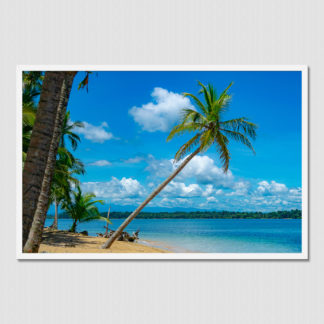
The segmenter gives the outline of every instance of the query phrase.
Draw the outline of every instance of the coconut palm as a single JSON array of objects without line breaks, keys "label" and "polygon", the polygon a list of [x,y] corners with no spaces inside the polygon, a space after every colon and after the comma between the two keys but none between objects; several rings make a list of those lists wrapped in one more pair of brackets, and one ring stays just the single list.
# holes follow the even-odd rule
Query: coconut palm
[{"label": "coconut palm", "polygon": [[55,168],[56,156],[62,129],[63,122],[73,82],[76,72],[68,72],[45,72],[45,74],[34,126],[32,132],[23,172],[23,246],[24,252],[38,252],[47,211],[51,187],[51,183]]},{"label": "coconut palm", "polygon": [[107,219],[101,216],[98,209],[95,205],[97,203],[103,204],[105,202],[102,200],[93,200],[93,198],[97,196],[91,193],[87,193],[83,194],[79,186],[77,186],[75,191],[72,192],[73,197],[73,201],[69,202],[65,201],[63,204],[63,207],[69,216],[73,219],[73,223],[70,231],[75,232],[78,223],[83,222],[87,222],[92,220],[99,219],[105,220]]},{"label": "coconut palm", "polygon": [[60,141],[60,147],[66,147],[66,138],[68,139],[70,143],[73,150],[75,151],[77,147],[79,142],[81,141],[79,136],[74,132],[72,131],[76,128],[83,128],[85,124],[80,121],[71,122],[70,118],[70,111],[67,111],[64,118],[62,128],[62,135]]},{"label": "coconut palm", "polygon": [[74,177],[74,175],[83,174],[85,173],[84,165],[80,160],[75,158],[65,147],[59,147],[58,152],[55,169],[52,181],[51,190],[50,201],[49,205],[53,202],[55,207],[55,212],[53,224],[49,227],[52,229],[57,229],[58,223],[58,209],[60,205],[63,201],[71,202],[71,197],[72,185],[79,185],[79,180]]},{"label": "coconut palm", "polygon": [[[184,96],[192,99],[195,103],[196,109],[187,108],[183,110],[183,114],[181,123],[173,128],[166,140],[171,140],[174,136],[186,133],[194,133],[195,135],[188,141],[180,147],[175,156],[175,162],[181,160],[180,164],[174,172],[148,196],[146,200],[126,219],[101,248],[109,248],[112,244],[121,234],[126,227],[154,197],[175,178],[188,163],[199,153],[205,152],[210,146],[215,145],[225,174],[228,170],[230,161],[230,153],[228,148],[229,140],[232,139],[241,143],[246,146],[254,152],[254,150],[249,138],[255,139],[256,135],[256,125],[243,117],[224,121],[224,114],[229,109],[231,97],[228,93],[229,88],[232,86],[232,82],[219,96],[211,83],[206,86],[199,82],[200,89],[199,94],[202,94],[204,98],[204,103],[195,95],[188,93],[184,93]],[[185,157],[191,150],[195,150],[189,156]]]},{"label": "coconut palm", "polygon": [[75,174],[84,174],[85,172],[84,165],[80,160],[75,158],[71,152],[66,149],[66,138],[68,139],[73,150],[76,150],[78,144],[81,140],[80,138],[73,130],[78,127],[85,127],[81,121],[71,122],[70,117],[70,111],[67,111],[64,117],[62,128],[62,132],[60,140],[60,146],[58,149],[56,164],[51,187],[51,192],[50,203],[54,202],[55,210],[55,214],[53,224],[49,227],[57,230],[58,218],[58,207],[63,200],[70,200],[71,183],[78,186],[79,181],[71,175]]}]

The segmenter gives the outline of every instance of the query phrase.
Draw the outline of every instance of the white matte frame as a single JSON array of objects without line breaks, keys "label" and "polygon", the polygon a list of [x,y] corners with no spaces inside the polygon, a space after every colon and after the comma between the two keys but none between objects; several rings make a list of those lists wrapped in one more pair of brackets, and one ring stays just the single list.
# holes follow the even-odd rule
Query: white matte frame
[{"label": "white matte frame", "polygon": [[[128,260],[132,259],[143,260],[158,259],[191,260],[195,259],[206,260],[216,259],[223,260],[235,260],[239,259],[246,260],[308,260],[308,191],[308,67],[304,65],[192,65],[116,65],[112,66],[108,65],[19,65],[17,68],[16,85],[17,89],[16,98],[16,104],[17,108],[16,115],[16,219],[16,259],[23,259],[47,260],[52,259],[64,259],[115,260],[121,259]],[[300,71],[302,74],[302,251],[299,253],[22,253],[22,146],[22,83],[21,76],[23,71],[131,71],[243,71]]]}]

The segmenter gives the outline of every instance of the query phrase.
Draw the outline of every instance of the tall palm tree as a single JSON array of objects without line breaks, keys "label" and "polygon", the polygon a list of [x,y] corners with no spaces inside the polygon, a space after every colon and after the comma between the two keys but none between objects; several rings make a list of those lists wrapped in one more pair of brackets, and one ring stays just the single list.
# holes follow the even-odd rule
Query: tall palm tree
[{"label": "tall palm tree", "polygon": [[67,202],[67,201],[63,203],[63,207],[73,220],[72,226],[70,231],[75,233],[78,222],[87,222],[92,220],[99,219],[106,220],[106,218],[102,217],[96,205],[94,204],[98,203],[102,204],[105,202],[102,200],[93,200],[93,198],[97,196],[91,193],[87,193],[83,194],[79,186],[77,186],[76,191],[72,191],[73,197],[73,202]]},{"label": "tall palm tree", "polygon": [[120,226],[101,248],[109,248],[113,243],[121,234],[126,227],[154,197],[167,186],[194,157],[199,153],[205,152],[208,148],[214,144],[219,154],[223,169],[225,173],[228,171],[230,159],[230,153],[228,149],[229,139],[232,139],[245,145],[254,152],[254,150],[249,138],[255,139],[256,135],[256,125],[250,122],[244,117],[224,121],[224,114],[229,108],[231,97],[228,93],[229,88],[232,86],[232,82],[219,96],[211,83],[206,86],[199,82],[198,83],[202,89],[198,92],[204,96],[204,103],[195,95],[188,93],[184,93],[184,96],[191,98],[195,102],[196,109],[192,109],[188,108],[183,110],[183,115],[181,123],[173,128],[166,140],[171,140],[174,136],[189,132],[196,133],[193,137],[179,148],[175,156],[175,161],[179,161],[195,148],[193,152],[183,160],[177,169],[161,184],[150,194],[147,198]]},{"label": "tall palm tree", "polygon": [[79,180],[74,177],[75,174],[84,174],[85,172],[84,166],[82,162],[74,157],[67,149],[63,147],[59,147],[58,152],[55,169],[52,181],[51,188],[51,192],[49,205],[53,203],[55,207],[55,212],[53,224],[49,227],[52,229],[57,229],[58,223],[58,209],[60,205],[63,201],[71,201],[71,197],[72,185],[76,186],[79,185]]},{"label": "tall palm tree", "polygon": [[76,72],[70,72],[46,72],[44,78],[34,126],[26,159],[23,172],[23,251],[29,253],[38,252],[47,211],[50,193],[51,183],[55,167],[56,156],[64,118],[73,82]]},{"label": "tall palm tree", "polygon": [[80,182],[71,175],[75,174],[84,174],[85,172],[84,165],[80,160],[75,158],[71,152],[67,150],[65,137],[67,138],[71,144],[72,150],[76,150],[78,144],[81,140],[80,138],[73,130],[78,127],[85,127],[81,121],[71,122],[70,117],[70,111],[67,111],[63,121],[61,138],[60,139],[57,157],[56,164],[51,187],[51,203],[54,202],[55,208],[55,214],[53,223],[50,227],[53,229],[57,229],[58,221],[58,208],[63,199],[68,200],[70,199],[71,183],[77,186]]}]

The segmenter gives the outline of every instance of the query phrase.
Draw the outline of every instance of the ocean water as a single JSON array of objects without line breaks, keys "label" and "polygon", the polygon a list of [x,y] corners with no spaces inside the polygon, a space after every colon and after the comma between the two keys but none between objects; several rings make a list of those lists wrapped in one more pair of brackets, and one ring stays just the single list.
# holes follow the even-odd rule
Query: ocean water
[{"label": "ocean water", "polygon": [[[191,219],[134,219],[125,230],[130,233],[140,229],[139,233],[140,243],[166,248],[176,252],[202,252],[225,253],[301,253],[301,219]],[[90,235],[96,236],[96,233],[104,233],[104,228],[105,222],[100,220],[96,220],[86,223],[78,224],[77,231],[87,230]],[[72,220],[68,219],[59,219],[58,224],[59,229],[66,230],[71,227]],[[110,228],[115,229],[121,224],[123,220],[117,219],[113,219]],[[53,221],[52,219],[46,219],[45,227],[51,225]]]}]

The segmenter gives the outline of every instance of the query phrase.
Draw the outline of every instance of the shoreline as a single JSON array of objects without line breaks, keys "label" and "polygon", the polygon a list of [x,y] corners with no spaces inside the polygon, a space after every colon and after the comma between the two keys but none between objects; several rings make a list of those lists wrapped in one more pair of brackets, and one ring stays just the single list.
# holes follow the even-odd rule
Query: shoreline
[{"label": "shoreline", "polygon": [[101,249],[101,245],[108,239],[106,238],[91,236],[86,236],[79,233],[72,233],[65,231],[55,230],[57,231],[44,230],[43,237],[38,253],[172,253],[172,250],[161,248],[163,247],[155,247],[154,245],[150,245],[149,241],[145,240],[149,244],[143,244],[136,242],[115,241],[110,249]]}]

